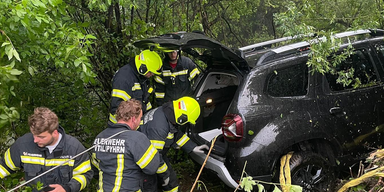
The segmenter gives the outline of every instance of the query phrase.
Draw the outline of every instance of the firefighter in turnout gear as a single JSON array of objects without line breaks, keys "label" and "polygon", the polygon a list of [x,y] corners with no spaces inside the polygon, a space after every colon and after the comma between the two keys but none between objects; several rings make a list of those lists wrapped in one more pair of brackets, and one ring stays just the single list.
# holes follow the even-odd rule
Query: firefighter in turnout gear
[{"label": "firefighter in turnout gear", "polygon": [[[91,169],[91,164],[87,152],[71,160],[70,159],[86,150],[84,146],[75,138],[65,133],[63,128],[59,126],[58,118],[56,114],[49,109],[44,107],[39,107],[34,109],[34,113],[29,117],[28,122],[31,133],[28,133],[17,139],[15,143],[7,150],[4,156],[0,161],[0,178],[2,179],[18,170],[23,169],[25,173],[24,179],[27,181],[40,175],[42,175],[29,184],[34,187],[39,182],[46,186],[52,187],[54,192],[76,192],[85,188],[93,176],[93,172]],[[43,175],[41,174],[58,165],[62,165]],[[38,189],[34,188],[33,191],[41,191]]]},{"label": "firefighter in turnout gear", "polygon": [[154,78],[156,87],[155,90],[156,103],[159,106],[166,102],[176,100],[184,96],[190,96],[191,87],[195,78],[200,72],[194,62],[190,58],[179,55],[179,51],[173,50],[165,51],[165,58],[163,61],[163,67],[162,71],[161,76],[155,76]]},{"label": "firefighter in turnout gear", "polygon": [[142,105],[139,100],[132,99],[130,100],[121,102],[116,112],[117,123],[109,126],[108,128],[99,133],[94,142],[95,147],[94,152],[92,155],[92,164],[99,169],[99,191],[109,192],[114,191],[134,192],[143,191],[143,173],[150,175],[158,174],[163,180],[169,180],[169,172],[167,166],[160,157],[159,153],[149,140],[143,133],[136,131],[140,124],[142,113]]},{"label": "firefighter in turnout gear", "polygon": [[[200,114],[200,107],[197,101],[190,97],[183,97],[177,100],[168,102],[159,107],[148,112],[144,117],[144,125],[141,126],[141,131],[145,134],[156,149],[160,151],[161,156],[167,164],[170,172],[170,178],[168,182],[161,181],[163,191],[178,191],[178,181],[176,173],[172,168],[166,154],[170,147],[179,148],[188,153],[192,151],[204,153],[204,149],[209,150],[208,146],[206,145],[197,146],[188,136],[178,129],[178,126],[184,125],[188,123],[195,124]],[[145,191],[157,191],[157,178],[154,176],[146,176],[144,187]]]},{"label": "firefighter in turnout gear", "polygon": [[150,94],[154,91],[149,82],[149,78],[155,74],[160,75],[159,69],[160,70],[162,66],[162,61],[160,57],[156,52],[148,50],[144,50],[138,55],[130,60],[129,63],[120,68],[115,74],[113,78],[112,87],[112,96],[110,106],[110,112],[108,124],[116,123],[115,112],[121,101],[126,101],[133,98],[142,102],[143,107],[142,109],[144,113],[153,107],[151,103],[150,104],[149,98]]}]

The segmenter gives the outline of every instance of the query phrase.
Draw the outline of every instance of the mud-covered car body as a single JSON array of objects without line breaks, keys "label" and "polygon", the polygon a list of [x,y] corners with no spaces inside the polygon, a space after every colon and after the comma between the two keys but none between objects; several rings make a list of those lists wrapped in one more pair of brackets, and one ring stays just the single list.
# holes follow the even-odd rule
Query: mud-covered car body
[{"label": "mud-covered car body", "polygon": [[[291,169],[293,181],[310,191],[320,183],[329,182],[332,177],[328,175],[336,165],[349,166],[358,160],[365,158],[366,153],[383,145],[384,115],[384,43],[382,30],[359,30],[337,34],[334,38],[349,38],[354,48],[353,54],[336,67],[336,71],[351,72],[353,83],[345,87],[337,82],[338,75],[322,74],[313,71],[307,64],[310,47],[307,42],[300,42],[278,47],[271,48],[272,44],[290,40],[292,38],[284,38],[261,43],[241,48],[236,52],[201,34],[195,33],[181,33],[169,34],[136,42],[135,46],[142,48],[163,49],[178,49],[205,63],[206,67],[194,85],[194,96],[201,104],[201,114],[196,125],[187,130],[189,135],[197,144],[210,143],[214,137],[218,136],[212,152],[205,167],[216,172],[219,178],[229,186],[236,188],[246,163],[245,173],[257,180],[271,181],[278,177],[280,157],[290,152],[294,152]],[[192,159],[202,164],[207,155],[191,153]],[[350,45],[345,43],[340,46],[340,53]],[[320,191],[329,189],[327,184],[320,187]],[[357,87],[356,80],[361,83]]]}]

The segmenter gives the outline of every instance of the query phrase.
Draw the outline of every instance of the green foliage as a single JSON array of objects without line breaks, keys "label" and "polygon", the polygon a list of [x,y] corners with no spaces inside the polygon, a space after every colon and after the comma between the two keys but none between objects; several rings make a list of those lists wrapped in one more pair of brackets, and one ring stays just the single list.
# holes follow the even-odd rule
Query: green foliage
[{"label": "green foliage", "polygon": [[[0,128],[6,129],[14,122],[24,115],[19,115],[22,110],[25,106],[25,102],[29,102],[34,91],[28,92],[19,88],[28,83],[33,87],[37,88],[40,86],[35,84],[31,85],[31,79],[37,76],[45,78],[47,74],[53,75],[66,77],[69,82],[77,79],[85,83],[95,83],[94,79],[95,75],[91,70],[92,67],[88,58],[90,55],[88,48],[92,45],[93,35],[85,34],[71,19],[66,11],[67,5],[59,0],[35,0],[31,1],[9,1],[0,3],[0,9],[5,10],[3,15],[0,20],[0,29],[1,33],[0,43],[2,43],[0,61],[1,84],[5,85],[0,87],[1,97],[0,105],[1,115]],[[33,103],[33,106],[28,109],[29,113],[33,107],[47,104],[50,99]],[[49,78],[45,79],[47,83],[53,83]],[[51,92],[45,87],[41,88],[46,92]],[[12,124],[13,127],[18,125]]]},{"label": "green foliage", "polygon": [[[1,189],[0,187],[0,192],[4,192],[8,191],[12,189],[17,185],[20,185],[26,182],[24,181],[20,181],[20,179],[24,174],[25,173],[19,172],[14,174],[13,174],[1,180],[0,183]],[[44,185],[39,182],[38,184],[37,182],[37,186],[31,187],[27,186],[21,187],[19,191],[24,192],[32,192],[32,188],[42,187]]]},{"label": "green foliage", "polygon": [[309,59],[307,63],[313,69],[311,70],[319,72],[322,74],[328,73],[335,74],[336,72],[335,68],[343,61],[353,53],[353,48],[351,45],[349,46],[339,54],[335,55],[339,50],[342,40],[334,38],[332,33],[324,33],[317,39],[319,43],[310,41],[311,48],[311,52],[309,55]]},{"label": "green foliage", "polygon": [[259,189],[259,191],[264,191],[264,189],[263,185],[259,184],[256,183],[251,176],[247,176],[249,177],[243,177],[241,181],[240,187],[244,190],[248,192],[251,192],[253,189],[253,185],[257,185],[257,186]]},{"label": "green foliage", "polygon": [[[29,131],[26,118],[33,112],[33,108],[40,106],[47,106],[58,114],[61,125],[71,134],[89,142],[93,136],[89,133],[97,128],[102,127],[105,122],[99,121],[101,114],[106,115],[105,111],[95,101],[95,92],[85,91],[86,86],[94,87],[97,83],[94,78],[95,74],[92,69],[89,58],[92,54],[88,51],[92,48],[95,36],[86,32],[83,28],[84,24],[80,22],[75,22],[71,19],[67,4],[60,0],[47,0],[17,1],[5,0],[0,3],[0,9],[4,12],[0,18],[0,69],[0,130],[5,133],[1,135],[0,141],[4,141],[0,151],[2,155],[5,150],[16,138]],[[16,179],[22,176],[15,174]]]},{"label": "green foliage", "polygon": [[273,192],[281,192],[281,190],[275,185],[274,184],[274,188]]},{"label": "green foliage", "polygon": [[[320,3],[316,1],[305,1],[298,4],[290,1],[286,7],[287,11],[275,15],[276,21],[278,25],[278,31],[287,36],[303,35],[310,45],[311,52],[307,64],[312,70],[312,72],[318,72],[322,74],[327,74],[338,75],[336,82],[345,86],[352,84],[354,88],[362,86],[368,86],[377,82],[370,81],[369,85],[362,85],[359,78],[354,78],[354,68],[340,71],[336,70],[340,64],[352,54],[354,50],[351,44],[340,52],[340,47],[343,42],[349,42],[358,37],[343,38],[341,39],[333,37],[334,31],[339,31],[358,29],[375,28],[381,26],[378,24],[383,22],[380,19],[373,22],[367,18],[368,15],[373,17],[380,18],[376,16],[380,11],[373,7],[374,2],[366,3],[369,1],[357,1],[351,4],[347,1],[329,2],[324,2]],[[365,7],[371,10],[378,10],[372,12],[360,11],[356,12],[356,7]],[[347,7],[350,9],[338,9],[341,7]],[[319,19],[319,14],[323,16]],[[334,29],[329,27],[334,25]],[[343,10],[348,10],[347,13]],[[351,15],[351,12],[356,14]]]},{"label": "green foliage", "polygon": [[[281,185],[277,183],[275,183],[265,182],[257,180],[252,180],[254,179],[250,176],[246,176],[241,179],[240,186],[244,191],[249,192],[253,191],[253,186],[255,186],[256,185],[259,192],[264,192],[266,191],[264,186],[263,184],[273,185],[274,187],[274,188],[273,192],[281,192],[281,191],[277,185]],[[302,191],[302,187],[297,185],[290,185],[289,192],[300,192]]]},{"label": "green foliage", "polygon": [[301,35],[299,34],[305,35],[313,33],[315,29],[314,27],[306,23],[302,22],[303,18],[305,14],[299,9],[298,8],[294,2],[290,1],[291,2],[287,2],[286,9],[288,9],[284,12],[279,13],[274,15],[276,20],[276,25],[279,26],[277,30],[284,36],[290,36]]},{"label": "green foliage", "polygon": [[205,183],[199,180],[197,181],[197,185],[196,189],[201,191],[202,190],[204,189],[206,192],[208,192],[207,186],[204,184]]},{"label": "green foliage", "polygon": [[[167,156],[169,159],[172,165],[172,166],[176,173],[180,173],[185,172],[191,174],[192,174],[196,171],[196,167],[193,161],[190,159],[188,154],[181,150],[176,150],[172,148],[171,147],[167,154]],[[178,174],[179,179],[180,178],[184,176],[182,174]]]}]

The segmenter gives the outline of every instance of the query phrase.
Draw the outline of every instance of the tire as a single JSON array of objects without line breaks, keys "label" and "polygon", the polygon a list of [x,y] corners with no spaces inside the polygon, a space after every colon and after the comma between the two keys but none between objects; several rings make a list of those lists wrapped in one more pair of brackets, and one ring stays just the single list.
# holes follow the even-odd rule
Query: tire
[{"label": "tire", "polygon": [[335,174],[336,174],[334,167],[331,166],[330,162],[320,155],[312,152],[298,152],[293,154],[290,160],[291,179],[291,183],[295,185],[299,185],[303,188],[303,192],[313,192],[334,191]]}]

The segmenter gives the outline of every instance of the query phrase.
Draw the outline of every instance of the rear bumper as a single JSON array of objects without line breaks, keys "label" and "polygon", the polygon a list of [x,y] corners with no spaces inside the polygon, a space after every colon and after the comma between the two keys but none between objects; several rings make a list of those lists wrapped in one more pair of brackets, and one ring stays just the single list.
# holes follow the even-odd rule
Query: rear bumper
[{"label": "rear bumper", "polygon": [[[238,186],[238,184],[231,176],[228,171],[223,162],[211,157],[209,157],[206,163],[205,168],[209,169],[215,172],[220,179],[228,186],[234,189]],[[205,159],[207,155],[205,154],[197,154],[193,152],[190,153],[191,158],[201,165],[203,164]]]}]

